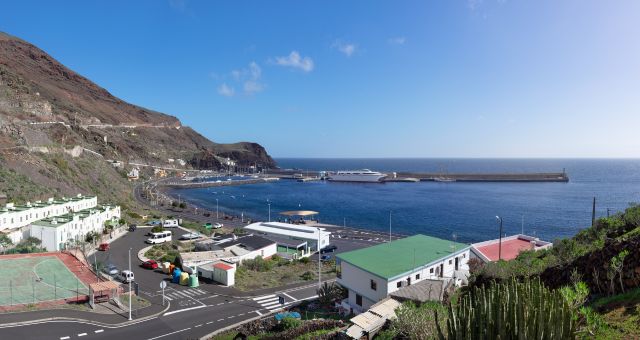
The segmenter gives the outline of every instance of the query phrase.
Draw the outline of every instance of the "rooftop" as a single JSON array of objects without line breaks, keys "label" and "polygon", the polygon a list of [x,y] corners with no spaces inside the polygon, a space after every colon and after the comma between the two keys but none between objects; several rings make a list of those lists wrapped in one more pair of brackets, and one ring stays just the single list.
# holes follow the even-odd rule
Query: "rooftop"
[{"label": "rooftop", "polygon": [[[318,228],[316,227],[277,222],[258,222],[246,226],[245,229],[269,234],[285,235],[293,237],[297,237],[303,239],[318,239]],[[322,228],[320,228],[322,235],[327,235],[331,233]]]},{"label": "rooftop", "polygon": [[[511,260],[516,258],[520,252],[527,250],[539,250],[553,246],[550,242],[542,241],[535,237],[524,235],[515,235],[502,239],[501,260]],[[481,253],[485,261],[497,261],[499,258],[500,239],[496,239],[478,243],[472,245],[476,251]]]},{"label": "rooftop", "polygon": [[104,205],[102,206],[98,206],[91,208],[82,210],[75,212],[53,217],[43,218],[45,219],[38,220],[32,223],[34,225],[57,228],[64,225],[69,222],[73,221],[76,215],[80,221],[88,217],[107,210],[112,208],[115,206]]},{"label": "rooftop", "polygon": [[227,249],[233,246],[241,246],[246,249],[250,251],[258,250],[269,246],[275,243],[275,242],[263,237],[258,236],[254,235],[250,235],[246,236],[237,238],[237,239],[221,243],[215,245],[212,249]]},{"label": "rooftop", "polygon": [[419,234],[412,236],[397,240],[391,242],[348,252],[335,256],[340,259],[373,274],[388,280],[419,267],[424,266],[442,258],[452,254],[454,250],[459,251],[469,247],[469,245]]}]

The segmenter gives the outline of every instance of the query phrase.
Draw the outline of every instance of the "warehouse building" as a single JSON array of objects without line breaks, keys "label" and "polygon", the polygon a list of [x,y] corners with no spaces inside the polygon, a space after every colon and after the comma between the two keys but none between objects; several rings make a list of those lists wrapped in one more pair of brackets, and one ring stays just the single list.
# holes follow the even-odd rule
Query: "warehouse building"
[{"label": "warehouse building", "polygon": [[278,244],[278,252],[283,252],[294,251],[297,258],[309,256],[319,250],[329,245],[330,241],[330,233],[323,228],[279,222],[257,222],[244,227],[246,231],[271,239]]}]

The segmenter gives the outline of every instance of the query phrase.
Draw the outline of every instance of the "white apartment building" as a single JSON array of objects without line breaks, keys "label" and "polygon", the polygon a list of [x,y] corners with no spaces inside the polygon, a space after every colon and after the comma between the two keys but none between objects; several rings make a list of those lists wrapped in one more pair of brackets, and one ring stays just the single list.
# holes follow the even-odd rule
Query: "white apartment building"
[{"label": "white apartment building", "polygon": [[120,206],[113,206],[105,205],[75,212],[59,216],[45,218],[31,224],[30,232],[30,236],[38,238],[42,241],[42,246],[49,251],[59,251],[64,249],[71,243],[80,240],[84,240],[86,234],[92,231],[99,233],[103,231],[105,221],[117,221],[121,215]]},{"label": "white apartment building", "polygon": [[29,225],[34,222],[49,217],[58,216],[95,207],[97,206],[97,196],[84,196],[80,194],[71,198],[63,198],[59,199],[49,198],[46,202],[36,201],[34,203],[28,202],[24,205],[16,205],[13,203],[7,203],[5,207],[0,210],[0,232],[7,234],[14,244],[18,243],[24,238],[30,236],[29,229]]}]

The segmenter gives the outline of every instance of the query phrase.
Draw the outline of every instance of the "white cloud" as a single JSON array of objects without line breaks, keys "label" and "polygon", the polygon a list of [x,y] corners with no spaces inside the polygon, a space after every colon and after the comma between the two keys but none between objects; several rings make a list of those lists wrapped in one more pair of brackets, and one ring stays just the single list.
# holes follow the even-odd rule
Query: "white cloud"
[{"label": "white cloud", "polygon": [[394,45],[404,45],[406,41],[406,37],[402,36],[398,36],[400,37],[395,37],[388,39],[388,43]]},{"label": "white cloud", "polygon": [[[236,70],[232,70],[230,74],[232,81],[242,88],[242,93],[246,95],[252,95],[264,90],[265,86],[261,81],[262,73],[261,67],[254,61],[252,61],[247,68]],[[231,96],[235,95],[235,88],[224,83],[218,88],[218,93],[225,96]]]},{"label": "white cloud", "polygon": [[356,44],[343,42],[339,40],[337,40],[332,44],[332,48],[336,49],[347,56],[348,57],[350,57],[356,52],[357,46]]},{"label": "white cloud", "polygon": [[314,66],[313,60],[309,57],[302,57],[298,52],[294,50],[288,56],[284,57],[276,57],[275,62],[277,65],[289,67],[297,68],[305,72],[309,72],[313,70]]},{"label": "white cloud", "polygon": [[228,97],[231,97],[235,95],[235,90],[233,87],[229,86],[225,83],[224,83],[220,85],[217,90],[220,95]]}]

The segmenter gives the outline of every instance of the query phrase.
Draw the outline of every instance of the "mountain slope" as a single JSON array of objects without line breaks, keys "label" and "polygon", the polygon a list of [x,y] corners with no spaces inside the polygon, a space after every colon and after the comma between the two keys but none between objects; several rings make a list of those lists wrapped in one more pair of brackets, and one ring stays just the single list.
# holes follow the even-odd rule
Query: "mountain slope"
[{"label": "mountain slope", "polygon": [[67,192],[81,188],[83,181],[91,182],[95,180],[79,168],[73,173],[75,184],[53,179],[44,175],[51,157],[61,157],[69,163],[69,169],[75,168],[78,159],[95,159],[86,161],[85,168],[93,162],[102,166],[110,159],[128,162],[170,167],[175,166],[169,159],[184,159],[187,167],[215,169],[222,167],[219,161],[220,157],[233,159],[239,166],[257,165],[264,167],[274,167],[275,163],[260,144],[244,142],[229,144],[214,143],[190,128],[182,125],[176,117],[143,108],[121,100],[88,79],[67,68],[39,48],[22,40],[0,32],[0,165],[6,170],[14,169],[21,173],[39,171],[27,176],[30,181]]}]

